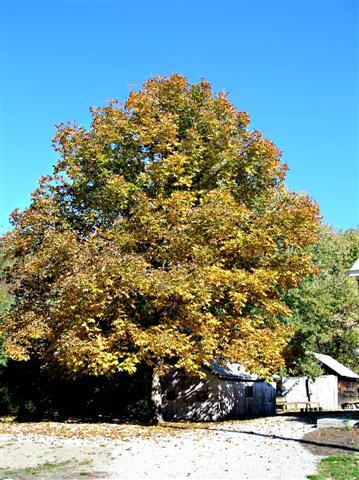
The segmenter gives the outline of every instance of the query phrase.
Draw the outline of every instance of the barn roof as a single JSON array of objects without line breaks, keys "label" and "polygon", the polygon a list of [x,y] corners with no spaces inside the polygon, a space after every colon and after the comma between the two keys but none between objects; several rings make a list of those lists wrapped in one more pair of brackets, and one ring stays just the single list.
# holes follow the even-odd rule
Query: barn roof
[{"label": "barn roof", "polygon": [[226,362],[225,364],[221,365],[213,361],[207,367],[210,371],[221,379],[232,381],[257,381],[261,380],[259,376],[254,374],[251,374],[247,372],[243,371],[243,367],[238,363]]},{"label": "barn roof", "polygon": [[359,379],[359,375],[358,375],[354,372],[337,361],[330,356],[324,354],[314,353],[314,355],[318,361],[330,368],[332,370],[340,376],[349,378],[358,379]]},{"label": "barn roof", "polygon": [[348,272],[349,277],[350,276],[359,277],[359,257],[353,265]]}]

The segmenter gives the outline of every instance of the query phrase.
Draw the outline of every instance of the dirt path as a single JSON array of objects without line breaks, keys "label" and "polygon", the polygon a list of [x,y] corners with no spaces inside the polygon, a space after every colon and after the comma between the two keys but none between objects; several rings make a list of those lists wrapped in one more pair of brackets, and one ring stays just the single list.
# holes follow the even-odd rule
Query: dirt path
[{"label": "dirt path", "polygon": [[[86,478],[100,478],[108,480],[183,479],[209,480],[213,479],[242,480],[305,480],[308,474],[314,473],[320,452],[311,452],[302,439],[316,428],[298,418],[285,417],[270,418],[212,424],[199,424],[192,426],[177,424],[167,424],[159,429],[130,426],[126,427],[118,426],[118,434],[116,439],[116,426],[103,426],[104,437],[86,438],[86,426],[81,429],[82,439],[72,438],[63,427],[62,437],[31,434],[27,428],[17,429],[3,429],[0,457],[1,464],[0,479],[26,480],[31,479],[74,480]],[[96,435],[101,434],[101,428],[97,428]]]}]

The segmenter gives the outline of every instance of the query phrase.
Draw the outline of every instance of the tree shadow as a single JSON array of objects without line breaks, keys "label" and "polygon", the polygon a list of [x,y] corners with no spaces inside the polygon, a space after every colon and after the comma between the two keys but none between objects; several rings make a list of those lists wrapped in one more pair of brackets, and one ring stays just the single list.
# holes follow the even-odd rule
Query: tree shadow
[{"label": "tree shadow", "polygon": [[[212,426],[207,427],[203,426],[200,427],[196,426],[195,431],[199,430],[210,431],[218,433],[226,433],[247,435],[259,437],[292,442],[296,442],[305,445],[319,448],[324,450],[328,449],[333,450],[338,450],[350,452],[355,452],[359,453],[359,448],[333,443],[329,443],[316,441],[303,438],[296,438],[279,435],[262,433],[258,432],[243,430],[238,430],[226,428],[216,428]],[[169,425],[163,424],[162,426],[166,428],[175,429],[179,429],[188,430],[188,426],[174,425],[173,424]]]},{"label": "tree shadow", "polygon": [[314,426],[316,426],[318,419],[333,418],[340,418],[346,420],[354,420],[359,421],[359,411],[348,411],[338,410],[340,411],[310,412],[285,412],[276,416],[283,416],[290,419],[290,420],[297,421]]}]

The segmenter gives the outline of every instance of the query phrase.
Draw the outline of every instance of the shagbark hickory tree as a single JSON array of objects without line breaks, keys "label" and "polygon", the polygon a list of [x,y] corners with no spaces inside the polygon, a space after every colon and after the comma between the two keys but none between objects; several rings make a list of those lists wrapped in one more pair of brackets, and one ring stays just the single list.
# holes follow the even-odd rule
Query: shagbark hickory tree
[{"label": "shagbark hickory tree", "polygon": [[206,81],[191,85],[183,76],[175,74],[168,77],[153,77],[138,91],[132,91],[124,104],[113,101],[106,106],[92,109],[92,123],[89,129],[73,124],[59,124],[54,140],[59,159],[51,176],[42,178],[29,207],[12,214],[13,230],[2,239],[9,263],[8,280],[12,284],[13,303],[1,326],[6,336],[6,352],[12,359],[25,360],[35,356],[45,363],[59,365],[73,374],[110,375],[120,371],[134,372],[140,364],[148,364],[162,373],[171,365],[195,373],[213,358],[228,358],[241,362],[252,371],[267,375],[283,366],[283,352],[292,331],[278,320],[289,312],[281,298],[282,292],[298,285],[301,278],[314,271],[308,247],[317,239],[318,208],[306,195],[289,192],[284,185],[286,165],[280,162],[280,151],[259,132],[248,130],[249,116],[236,109],[224,93],[214,93]]}]

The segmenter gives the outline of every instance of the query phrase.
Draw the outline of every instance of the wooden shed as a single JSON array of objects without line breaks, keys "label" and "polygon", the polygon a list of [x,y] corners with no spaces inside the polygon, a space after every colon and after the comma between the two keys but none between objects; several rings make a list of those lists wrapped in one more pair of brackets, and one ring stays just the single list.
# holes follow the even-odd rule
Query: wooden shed
[{"label": "wooden shed", "polygon": [[358,386],[357,381],[359,377],[356,373],[352,371],[328,355],[314,353],[314,356],[321,365],[324,374],[314,379],[306,377],[289,377],[281,379],[281,396],[278,405],[285,410],[294,409],[303,409],[312,408],[326,410],[337,410],[343,408],[359,408],[358,391]]},{"label": "wooden shed", "polygon": [[163,419],[168,421],[175,420],[210,421],[215,421],[245,417],[270,415],[275,413],[275,400],[276,392],[275,383],[269,383],[256,376],[242,371],[241,366],[235,363],[228,363],[223,367],[212,361],[210,366],[203,369],[205,374],[204,378],[190,376],[179,370],[174,370],[165,376],[161,378],[162,404],[161,406]]},{"label": "wooden shed", "polygon": [[338,402],[339,408],[345,408],[351,404],[355,405],[359,401],[358,394],[358,383],[359,375],[343,365],[328,355],[316,353],[314,355],[320,363],[322,368],[327,375],[335,375],[338,379]]}]

